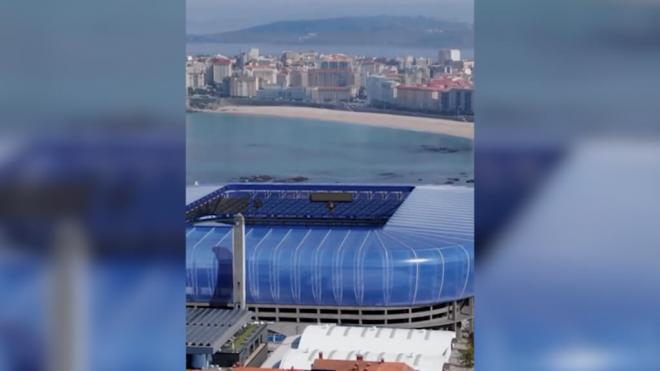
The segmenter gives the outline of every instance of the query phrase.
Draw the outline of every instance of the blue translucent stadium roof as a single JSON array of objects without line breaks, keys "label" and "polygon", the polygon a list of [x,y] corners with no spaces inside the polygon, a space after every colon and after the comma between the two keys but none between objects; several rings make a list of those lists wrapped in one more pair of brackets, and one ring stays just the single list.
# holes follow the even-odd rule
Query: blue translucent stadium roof
[{"label": "blue translucent stadium roof", "polygon": [[[249,304],[314,305],[323,306],[408,306],[440,303],[473,295],[474,255],[473,230],[473,189],[449,186],[418,187],[396,186],[348,186],[334,186],[337,191],[381,192],[378,201],[368,210],[356,208],[362,216],[372,215],[383,223],[370,225],[334,222],[338,219],[346,221],[355,216],[348,212],[327,214],[327,210],[321,208],[311,224],[305,224],[303,218],[296,223],[261,223],[258,219],[246,226],[247,300]],[[223,302],[230,301],[232,284],[231,267],[231,228],[221,223],[198,223],[189,225],[187,232],[187,300],[195,302]],[[268,185],[274,193],[301,189],[288,185]],[[397,204],[389,208],[384,206],[393,194],[398,194]],[[307,191],[328,190],[327,186],[305,185]],[[244,192],[243,184],[228,188],[233,192]],[[320,223],[319,215],[326,218],[327,224]],[[189,211],[202,203],[189,205]],[[351,210],[349,202],[345,210]]]}]

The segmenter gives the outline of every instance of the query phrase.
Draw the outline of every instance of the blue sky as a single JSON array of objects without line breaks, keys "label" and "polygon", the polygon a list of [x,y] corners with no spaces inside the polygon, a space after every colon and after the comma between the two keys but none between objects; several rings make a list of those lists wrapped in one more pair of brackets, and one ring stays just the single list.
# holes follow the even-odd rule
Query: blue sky
[{"label": "blue sky", "polygon": [[473,22],[473,0],[186,0],[187,20],[187,33],[207,33],[233,30],[270,22],[284,20],[326,18],[346,16],[377,15],[405,15],[416,16],[423,15],[441,19],[459,20]]}]

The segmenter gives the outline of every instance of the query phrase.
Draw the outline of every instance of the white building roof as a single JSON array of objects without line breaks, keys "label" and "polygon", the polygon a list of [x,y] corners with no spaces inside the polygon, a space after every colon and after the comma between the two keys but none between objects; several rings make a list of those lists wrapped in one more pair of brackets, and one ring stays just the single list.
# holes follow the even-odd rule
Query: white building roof
[{"label": "white building roof", "polygon": [[416,370],[423,371],[441,371],[443,365],[449,358],[451,350],[451,343],[455,335],[452,331],[423,330],[415,329],[400,329],[368,327],[349,327],[330,325],[314,325],[306,328],[302,335],[297,349],[291,349],[283,358],[279,367],[283,369],[288,369],[292,367],[298,369],[309,369],[314,360],[318,358],[321,351],[325,359],[342,360],[355,360],[358,354],[363,356],[366,361],[378,361],[382,359],[389,362],[404,362]]}]

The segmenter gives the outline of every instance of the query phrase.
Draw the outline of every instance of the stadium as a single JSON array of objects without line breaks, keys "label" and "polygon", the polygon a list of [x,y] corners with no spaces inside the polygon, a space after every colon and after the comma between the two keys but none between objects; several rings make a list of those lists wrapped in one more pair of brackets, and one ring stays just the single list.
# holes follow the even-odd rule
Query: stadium
[{"label": "stadium", "polygon": [[187,230],[186,239],[186,295],[189,306],[226,306],[232,302],[232,220],[239,212],[245,219],[245,291],[247,306],[261,321],[308,323],[333,323],[343,325],[395,325],[399,327],[447,327],[472,316],[472,300],[474,289],[473,188],[445,186],[298,184],[263,184],[245,183],[226,185],[190,203],[186,209]]}]

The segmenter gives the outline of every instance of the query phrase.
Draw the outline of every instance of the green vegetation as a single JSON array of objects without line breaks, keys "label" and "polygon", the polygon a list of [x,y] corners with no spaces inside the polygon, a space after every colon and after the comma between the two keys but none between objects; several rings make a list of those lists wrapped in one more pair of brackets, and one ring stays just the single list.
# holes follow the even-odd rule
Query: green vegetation
[{"label": "green vegetation", "polygon": [[223,347],[223,349],[228,350],[233,350],[238,351],[242,349],[242,348],[249,339],[254,332],[258,329],[259,325],[253,324],[248,324],[236,334],[233,340],[228,341]]}]

